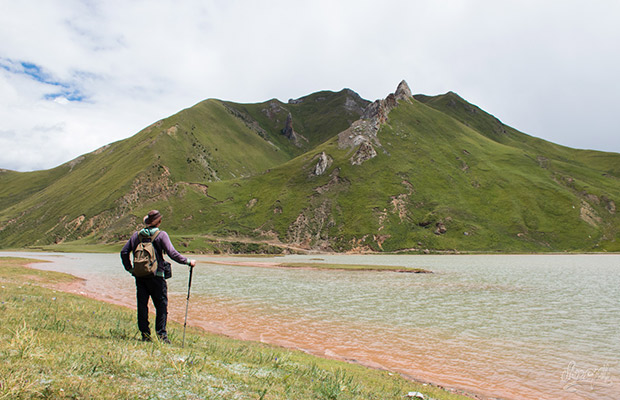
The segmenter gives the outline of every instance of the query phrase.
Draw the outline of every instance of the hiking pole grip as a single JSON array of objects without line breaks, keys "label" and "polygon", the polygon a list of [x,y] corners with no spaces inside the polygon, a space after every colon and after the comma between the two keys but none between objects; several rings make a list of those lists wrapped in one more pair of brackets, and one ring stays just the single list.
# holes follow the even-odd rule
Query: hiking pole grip
[{"label": "hiking pole grip", "polygon": [[189,301],[191,286],[193,273],[193,269],[194,267],[190,265],[189,279],[188,286],[188,291],[187,298]]},{"label": "hiking pole grip", "polygon": [[189,302],[191,286],[192,279],[193,273],[193,267],[190,263],[190,268],[188,285],[188,289],[186,305],[185,316],[183,332],[182,347],[184,347],[185,337],[186,327],[187,323],[187,319]]}]

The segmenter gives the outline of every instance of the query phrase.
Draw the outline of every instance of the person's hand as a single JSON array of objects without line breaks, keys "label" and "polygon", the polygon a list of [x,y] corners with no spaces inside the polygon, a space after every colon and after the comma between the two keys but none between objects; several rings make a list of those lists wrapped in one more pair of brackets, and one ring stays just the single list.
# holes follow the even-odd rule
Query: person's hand
[{"label": "person's hand", "polygon": [[190,265],[192,267],[194,267],[196,264],[196,260],[190,260],[189,266]]}]

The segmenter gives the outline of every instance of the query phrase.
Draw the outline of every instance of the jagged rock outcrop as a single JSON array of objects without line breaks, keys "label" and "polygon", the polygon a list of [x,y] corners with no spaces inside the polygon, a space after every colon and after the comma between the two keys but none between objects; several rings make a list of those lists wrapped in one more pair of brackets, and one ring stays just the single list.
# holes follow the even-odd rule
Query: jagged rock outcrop
[{"label": "jagged rock outcrop", "polygon": [[434,232],[437,235],[441,235],[446,233],[447,231],[447,229],[444,223],[442,222],[437,222],[436,224],[436,228]]},{"label": "jagged rock outcrop", "polygon": [[364,111],[361,118],[353,123],[349,128],[338,135],[339,148],[351,148],[359,146],[356,153],[351,159],[352,165],[358,165],[378,155],[375,147],[382,147],[377,135],[381,125],[387,123],[389,113],[398,105],[398,101],[412,101],[411,91],[407,83],[403,80],[398,86],[396,92],[388,95],[385,99],[377,100],[368,106]]},{"label": "jagged rock outcrop", "polygon": [[296,134],[293,128],[292,119],[292,114],[288,112],[287,118],[285,123],[285,127],[281,131],[283,135],[292,140],[295,136]]},{"label": "jagged rock outcrop", "polygon": [[285,127],[280,131],[283,135],[293,142],[294,146],[301,147],[301,139],[307,140],[301,135],[296,132],[293,127],[293,122],[292,115],[289,111],[285,124]]},{"label": "jagged rock outcrop", "polygon": [[373,158],[378,154],[370,142],[366,141],[362,142],[355,154],[351,157],[350,161],[352,165],[359,165],[368,160]]},{"label": "jagged rock outcrop", "polygon": [[411,96],[412,98],[412,93],[406,81],[404,80],[399,84],[395,93],[395,96],[397,100],[403,100],[410,101]]},{"label": "jagged rock outcrop", "polygon": [[312,172],[312,175],[317,176],[324,174],[326,170],[330,167],[333,161],[334,160],[330,157],[324,152],[322,152],[322,153],[318,155],[318,161],[314,168]]},{"label": "jagged rock outcrop", "polygon": [[600,225],[603,221],[594,208],[591,204],[584,200],[582,200],[581,203],[580,214],[580,218],[584,221],[592,226],[596,227]]}]

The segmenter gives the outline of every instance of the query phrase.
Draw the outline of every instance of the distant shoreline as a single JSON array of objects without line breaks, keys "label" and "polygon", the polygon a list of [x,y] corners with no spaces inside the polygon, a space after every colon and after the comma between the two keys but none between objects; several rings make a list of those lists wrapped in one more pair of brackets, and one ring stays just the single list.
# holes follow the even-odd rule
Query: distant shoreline
[{"label": "distant shoreline", "polygon": [[289,262],[283,263],[274,262],[242,261],[217,261],[207,260],[209,261],[200,260],[201,263],[220,265],[225,265],[270,268],[295,269],[330,270],[343,271],[371,271],[386,272],[409,273],[433,273],[432,271],[420,268],[414,268],[397,266],[375,265],[345,264],[323,263],[301,262],[293,263]]},{"label": "distant shoreline", "polygon": [[[317,251],[308,249],[300,255],[321,257],[319,256],[344,255],[364,255],[427,256],[431,255],[435,256],[474,255],[508,256],[513,255],[533,255],[537,256],[552,255],[620,255],[620,252],[598,251],[587,252],[583,251],[524,252],[479,251],[461,250],[456,249],[448,250],[428,249],[428,253],[423,249],[404,249],[387,252],[353,252],[349,251],[341,252]],[[55,245],[39,246],[35,246],[24,248],[8,248],[0,249],[0,252],[28,252],[37,253],[41,252],[60,253],[113,253],[120,252],[122,246],[125,242],[110,244],[86,244],[75,245],[71,243],[67,243]],[[289,254],[251,253],[211,253],[193,252],[190,250],[180,250],[183,248],[177,248],[185,254],[191,254],[199,256],[222,257],[282,257]]]}]

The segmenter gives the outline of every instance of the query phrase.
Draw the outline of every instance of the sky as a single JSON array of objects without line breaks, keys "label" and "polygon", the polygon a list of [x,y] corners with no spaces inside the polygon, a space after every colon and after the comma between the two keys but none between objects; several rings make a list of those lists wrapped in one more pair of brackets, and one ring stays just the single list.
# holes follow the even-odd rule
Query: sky
[{"label": "sky", "polygon": [[0,169],[28,171],[52,168],[117,140],[128,138],[151,124],[208,98],[252,104],[276,98],[284,102],[322,90],[352,89],[369,101],[387,97],[404,78],[414,94],[437,95],[452,91],[522,132],[569,147],[620,152],[620,129],[616,119],[620,111],[620,2],[616,0],[303,0],[19,0],[0,0]]}]

